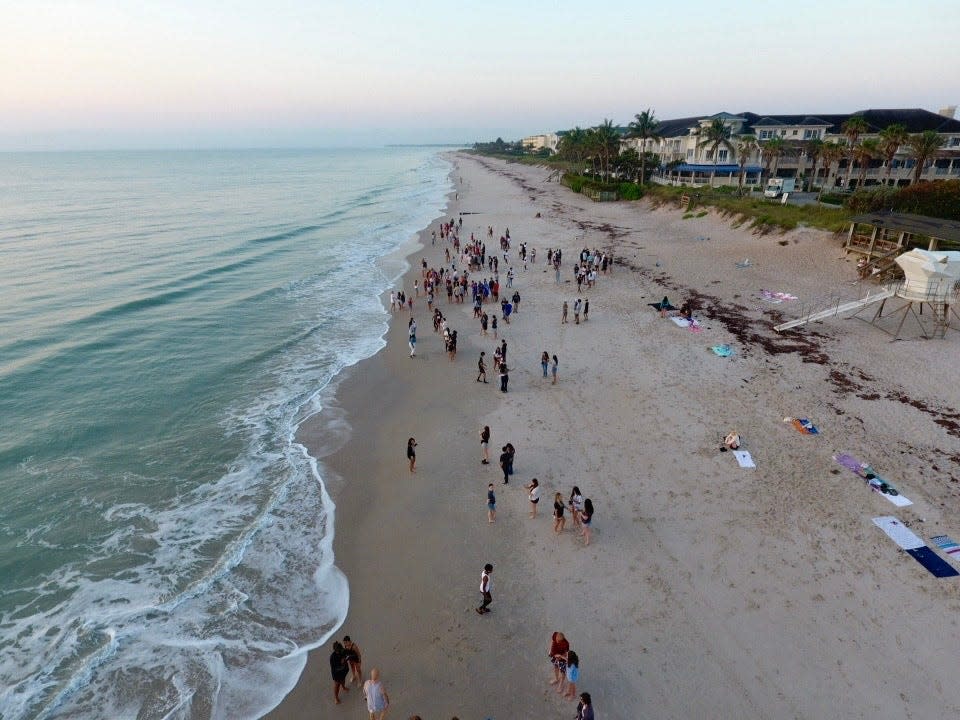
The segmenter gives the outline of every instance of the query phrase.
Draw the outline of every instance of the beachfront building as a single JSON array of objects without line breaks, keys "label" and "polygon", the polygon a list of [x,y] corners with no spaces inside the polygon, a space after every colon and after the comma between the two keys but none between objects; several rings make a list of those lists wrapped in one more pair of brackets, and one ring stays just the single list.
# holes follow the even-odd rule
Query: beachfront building
[{"label": "beachfront building", "polygon": [[544,133],[546,134],[535,135],[524,137],[521,141],[523,148],[528,152],[535,152],[546,149],[552,152],[556,152],[559,140],[558,133]]},{"label": "beachfront building", "polygon": [[[847,143],[843,125],[854,116],[862,117],[867,128],[858,136],[858,142],[879,139],[881,131],[893,124],[902,125],[910,135],[934,130],[940,137],[943,145],[920,173],[920,181],[960,179],[960,122],[953,117],[956,108],[947,108],[939,113],[918,109],[872,109],[842,114],[798,115],[761,115],[750,112],[735,114],[723,112],[714,115],[662,121],[658,129],[659,138],[646,141],[644,150],[660,155],[661,162],[652,179],[660,184],[685,185],[737,185],[742,164],[745,170],[745,185],[758,185],[763,177],[795,178],[806,184],[841,189],[851,188],[862,179],[864,185],[906,185],[913,181],[915,164],[906,145],[899,147],[891,159],[876,157],[867,160],[865,168],[848,157],[837,158],[829,162],[810,156],[809,149],[814,141]],[[715,147],[703,141],[705,131],[717,119],[730,129],[730,146]],[[743,159],[737,156],[738,137],[751,136],[758,146]]]}]

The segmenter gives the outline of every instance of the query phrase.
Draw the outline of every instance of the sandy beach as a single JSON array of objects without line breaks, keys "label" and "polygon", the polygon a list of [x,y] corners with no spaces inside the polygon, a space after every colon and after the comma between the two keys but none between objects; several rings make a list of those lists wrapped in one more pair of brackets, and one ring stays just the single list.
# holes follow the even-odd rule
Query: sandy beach
[{"label": "sandy beach", "polygon": [[[447,218],[463,218],[462,243],[474,233],[496,249],[485,228],[509,229],[520,309],[499,332],[509,346],[510,392],[499,393],[492,370],[493,336],[482,337],[470,303],[437,302],[460,338],[458,358],[450,363],[421,296],[414,301],[419,340],[416,357],[408,357],[405,309],[392,320],[383,351],[345,372],[329,412],[302,429],[301,438],[322,460],[323,474],[336,505],[336,562],[351,584],[349,617],[335,636],[351,635],[363,651],[364,668],[380,667],[394,719],[465,720],[574,717],[576,704],[555,694],[547,652],[552,631],[563,631],[581,660],[579,691],[591,692],[597,718],[943,718],[960,716],[960,687],[954,681],[960,577],[937,579],[874,525],[873,517],[894,515],[932,547],[931,536],[960,537],[960,384],[957,373],[960,334],[951,330],[944,339],[899,341],[860,320],[834,318],[778,337],[771,327],[805,301],[856,281],[855,260],[842,257],[841,240],[810,228],[759,237],[712,213],[684,220],[677,210],[636,203],[595,203],[550,181],[546,170],[457,153]],[[269,718],[366,718],[360,688],[351,689],[340,707],[333,704],[328,645],[312,653],[299,683]],[[605,249],[619,260],[611,273],[581,295],[591,301],[588,322],[560,324],[562,302],[578,297],[570,271],[582,247]],[[555,535],[550,515],[554,491],[567,497],[575,484],[594,503],[593,542],[587,548],[570,527]],[[867,462],[914,504],[899,508],[832,459],[841,452]],[[440,268],[446,241],[430,242],[440,218],[411,246],[404,288],[410,296],[423,259]],[[663,298],[692,304],[701,331],[679,327],[647,305]],[[719,443],[729,431],[739,432],[757,467],[743,469]],[[495,565],[492,613],[476,615],[481,568]],[[505,486],[495,459],[507,441],[517,448],[514,480]],[[330,412],[350,425],[349,439],[328,455]],[[539,517],[530,520],[524,485],[536,476],[543,488]],[[541,377],[540,353],[559,356],[559,383]],[[410,435],[419,441],[417,473],[409,474],[403,450]],[[491,466],[481,465],[478,431],[491,426]],[[563,249],[562,283],[546,263],[548,247]],[[804,436],[783,418],[810,418],[821,434]],[[494,482],[498,512],[495,524],[487,523],[486,491]],[[490,384],[476,383],[476,360],[486,350]],[[520,241],[537,251],[525,271],[515,252]],[[761,289],[799,297],[775,305],[761,298]],[[709,347],[726,344],[732,356],[718,357]]]}]

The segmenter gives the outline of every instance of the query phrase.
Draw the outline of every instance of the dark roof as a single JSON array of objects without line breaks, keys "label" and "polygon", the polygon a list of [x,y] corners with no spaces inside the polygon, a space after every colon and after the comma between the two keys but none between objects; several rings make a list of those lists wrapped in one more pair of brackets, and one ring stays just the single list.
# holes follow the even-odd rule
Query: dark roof
[{"label": "dark roof", "polygon": [[934,238],[956,242],[960,242],[960,222],[918,215],[888,211],[880,211],[854,216],[852,222],[867,224]]},{"label": "dark roof", "polygon": [[906,126],[908,132],[915,133],[931,130],[943,133],[960,133],[960,122],[920,108],[916,109],[868,109],[850,115],[862,115],[872,129],[878,131],[894,123],[901,123]]},{"label": "dark roof", "polygon": [[700,120],[705,119],[705,116],[695,116],[661,121],[656,129],[658,136],[662,138],[669,138],[688,135],[690,129],[699,125]]}]

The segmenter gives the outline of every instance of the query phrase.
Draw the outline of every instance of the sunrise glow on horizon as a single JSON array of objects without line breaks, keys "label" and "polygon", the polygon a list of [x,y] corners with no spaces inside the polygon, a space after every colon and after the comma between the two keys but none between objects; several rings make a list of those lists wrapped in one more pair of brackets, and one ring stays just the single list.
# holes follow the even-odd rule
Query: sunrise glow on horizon
[{"label": "sunrise glow on horizon", "polygon": [[348,142],[461,142],[499,135],[507,137],[596,123],[605,117],[624,123],[649,106],[662,118],[727,111],[784,112],[847,112],[869,107],[922,107],[933,110],[960,101],[960,54],[953,40],[960,25],[960,15],[941,3],[918,1],[907,8],[875,2],[807,2],[801,10],[772,13],[751,3],[691,2],[671,7],[616,1],[597,9],[578,3],[528,2],[521,7],[500,0],[471,8],[435,2],[352,5],[325,2],[141,3],[90,0],[4,4],[0,68],[0,150],[96,147],[289,146]]}]

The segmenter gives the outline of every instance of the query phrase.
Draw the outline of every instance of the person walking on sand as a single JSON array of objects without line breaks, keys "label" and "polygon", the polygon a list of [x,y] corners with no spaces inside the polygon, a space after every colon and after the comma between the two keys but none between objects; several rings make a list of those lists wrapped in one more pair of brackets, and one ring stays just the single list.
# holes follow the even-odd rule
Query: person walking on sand
[{"label": "person walking on sand", "polygon": [[411,473],[415,473],[416,459],[416,451],[415,449],[417,445],[415,438],[411,437],[408,440],[406,453],[409,463],[409,470]]},{"label": "person walking on sand", "polygon": [[571,493],[569,501],[569,506],[574,526],[578,531],[582,529],[581,515],[584,504],[584,499],[578,486],[574,486]]},{"label": "person walking on sand", "polygon": [[414,357],[417,339],[416,338],[416,330],[417,328],[415,319],[411,317],[408,323],[408,345],[410,349],[410,357]]},{"label": "person walking on sand", "polygon": [[558,366],[558,357],[554,354],[552,357],[552,366],[551,370],[552,374],[552,383],[554,386],[557,382]]},{"label": "person walking on sand", "polygon": [[531,507],[530,518],[536,518],[537,514],[537,507],[540,497],[540,490],[539,483],[537,478],[533,478],[530,484],[525,486],[525,488],[528,492],[528,497]]},{"label": "person walking on sand", "polygon": [[568,321],[568,302],[564,300],[562,307],[562,313],[561,324],[566,324]]},{"label": "person walking on sand", "polygon": [[500,388],[501,392],[505,393],[508,392],[508,384],[509,378],[508,369],[506,363],[501,360],[499,372]]},{"label": "person walking on sand", "polygon": [[584,501],[584,507],[581,514],[582,530],[581,534],[584,539],[584,544],[589,546],[591,541],[591,524],[594,512],[592,501],[589,498]]},{"label": "person walking on sand", "polygon": [[567,687],[565,692],[563,693],[563,697],[570,700],[576,699],[576,684],[579,679],[579,659],[577,654],[572,650],[568,653],[566,675]]},{"label": "person walking on sand", "polygon": [[583,309],[583,319],[585,323],[588,319],[590,301],[587,297],[584,302]]},{"label": "person walking on sand", "polygon": [[491,329],[493,333],[493,336],[495,340],[498,338],[498,320],[496,314],[493,314],[490,318]]},{"label": "person walking on sand", "polygon": [[341,691],[347,692],[350,690],[346,686],[346,679],[349,671],[349,667],[344,649],[340,642],[334,642],[330,660],[331,673],[334,684],[334,694],[335,704],[341,704],[340,695]]},{"label": "person walking on sand", "polygon": [[582,300],[578,297],[574,303],[574,310],[575,324],[580,324],[580,316],[582,305]]},{"label": "person walking on sand", "polygon": [[492,582],[491,575],[493,571],[493,565],[488,563],[484,567],[481,577],[480,587],[481,599],[481,605],[476,608],[476,612],[481,615],[490,612],[489,606],[492,602],[492,594],[491,596]]},{"label": "person walking on sand", "polygon": [[347,662],[351,672],[351,684],[360,684],[363,675],[361,663],[362,661],[360,648],[352,641],[350,636],[348,635],[343,638],[342,644],[345,650]]},{"label": "person walking on sand", "polygon": [[481,352],[478,362],[478,375],[476,381],[479,382],[487,383],[486,376],[486,368],[484,359],[485,355],[485,352]]},{"label": "person walking on sand", "polygon": [[550,681],[550,685],[556,685],[561,682],[561,678],[565,676],[567,655],[570,649],[569,641],[567,640],[562,632],[555,631],[552,635],[549,651],[548,653],[554,674],[554,679]]},{"label": "person walking on sand", "polygon": [[565,523],[564,510],[565,512],[565,505],[562,494],[559,492],[555,493],[553,516],[554,520],[554,524],[553,528],[554,532],[558,534],[562,533]]},{"label": "person walking on sand", "polygon": [[386,716],[389,705],[389,697],[380,679],[380,671],[376,668],[372,668],[369,679],[364,683],[363,688],[369,714],[369,720],[383,720]]},{"label": "person walking on sand", "polygon": [[487,498],[488,522],[491,524],[495,522],[496,512],[496,498],[494,490],[494,486],[491,482],[488,486]]},{"label": "person walking on sand", "polygon": [[549,355],[547,351],[543,351],[541,358],[541,363],[543,378],[548,378],[548,368],[550,359]]},{"label": "person walking on sand", "polygon": [[489,426],[486,424],[480,432],[480,440],[482,457],[481,464],[485,465],[489,465],[489,445],[491,433]]}]

